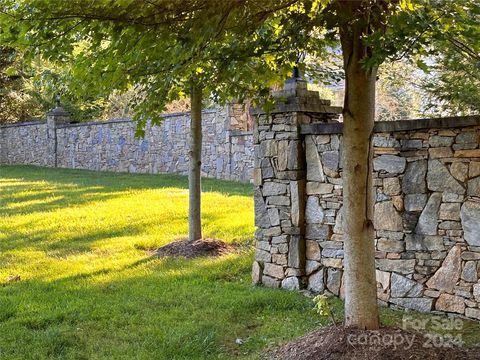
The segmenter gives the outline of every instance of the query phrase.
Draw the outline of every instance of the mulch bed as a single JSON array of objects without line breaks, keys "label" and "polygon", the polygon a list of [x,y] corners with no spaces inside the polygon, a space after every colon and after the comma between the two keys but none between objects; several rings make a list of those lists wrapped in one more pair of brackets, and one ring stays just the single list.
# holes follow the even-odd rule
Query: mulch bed
[{"label": "mulch bed", "polygon": [[430,337],[414,332],[391,328],[383,328],[376,332],[351,329],[346,329],[342,326],[333,326],[318,330],[294,340],[267,354],[265,359],[300,360],[401,360],[460,360],[480,359],[480,348],[470,348],[458,347],[450,343],[451,347],[438,345],[448,345],[449,339],[437,340],[434,346]]},{"label": "mulch bed", "polygon": [[237,251],[240,247],[235,244],[227,244],[220,240],[208,239],[195,240],[197,241],[181,240],[175,241],[157,249],[150,254],[154,256],[165,257],[181,257],[185,258],[210,257],[216,257]]}]

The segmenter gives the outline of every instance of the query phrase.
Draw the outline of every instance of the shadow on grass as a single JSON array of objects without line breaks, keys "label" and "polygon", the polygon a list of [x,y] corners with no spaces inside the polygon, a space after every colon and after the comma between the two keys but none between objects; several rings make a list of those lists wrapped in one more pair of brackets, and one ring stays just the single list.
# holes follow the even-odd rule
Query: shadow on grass
[{"label": "shadow on grass", "polygon": [[[169,174],[140,174],[108,172],[97,172],[85,170],[59,169],[46,168],[33,166],[5,165],[0,165],[0,181],[7,179],[21,179],[29,181],[44,181],[56,184],[80,187],[98,186],[116,191],[123,191],[135,189],[139,190],[152,189],[172,188],[188,189],[188,176]],[[218,192],[230,195],[253,196],[253,190],[252,185],[233,181],[229,181],[206,178],[202,178],[202,192]]]},{"label": "shadow on grass", "polygon": [[[1,250],[18,250],[31,246],[48,252],[49,256],[61,258],[90,250],[93,242],[124,236],[133,236],[141,234],[146,227],[150,227],[155,223],[150,219],[140,219],[135,222],[108,225],[108,230],[83,228],[81,233],[73,234],[74,228],[67,229],[66,233],[60,234],[63,229],[48,221],[48,217],[61,210],[127,196],[132,190],[167,189],[174,191],[186,191],[188,187],[188,180],[185,176],[169,175],[125,174],[63,169],[54,169],[29,166],[0,166],[0,214],[7,224],[9,215],[16,217],[15,221],[0,231],[1,240],[0,245]],[[231,196],[251,196],[251,186],[246,184],[208,179],[203,180],[204,192],[218,192]],[[187,214],[168,213],[168,224],[173,225],[186,222]],[[215,223],[219,218],[205,210],[205,223]],[[233,230],[245,233],[245,226],[232,224]],[[37,213],[37,217],[28,217],[19,221],[18,215],[31,215]],[[69,239],[63,239],[67,234]]]},{"label": "shadow on grass", "polygon": [[[133,261],[123,266],[83,273],[50,281],[36,279],[12,284],[0,290],[0,330],[4,334],[0,339],[2,354],[7,358],[38,359],[62,358],[77,359],[82,353],[86,358],[107,359],[115,358],[134,359],[205,359],[212,358],[229,359],[237,357],[257,358],[264,349],[289,340],[329,322],[314,313],[312,301],[296,292],[250,286],[249,277],[252,252],[240,254],[233,254],[219,258],[204,258],[193,260],[147,257]],[[383,318],[388,320],[389,325],[400,326],[403,312],[382,309]],[[465,337],[478,337],[480,325],[474,322],[465,321]],[[342,310],[342,301],[333,298],[331,305],[339,316]],[[245,343],[240,346],[234,342],[239,337]],[[410,312],[414,316],[429,316]]]},{"label": "shadow on grass", "polygon": [[[98,228],[87,230],[83,228],[81,234],[66,233],[58,236],[57,229],[47,228],[38,223],[41,221],[29,221],[28,224],[23,223],[0,230],[3,236],[0,245],[0,251],[20,251],[27,248],[33,248],[37,250],[45,251],[47,256],[60,259],[81,254],[87,252],[92,251],[94,244],[100,241],[107,241],[110,239],[136,236],[145,233],[145,227],[151,226],[151,223],[139,222],[141,223],[127,223],[121,226],[117,225],[109,225],[105,228]],[[180,214],[175,216],[169,215],[169,223],[172,224],[179,222],[183,224],[186,220],[186,216]],[[27,233],[25,231],[26,226],[35,230]],[[215,221],[212,217],[211,221]]]},{"label": "shadow on grass", "polygon": [[[59,169],[44,168],[32,166],[11,166],[1,165],[0,170],[0,213],[4,216],[60,209],[65,207],[82,205],[82,204],[111,199],[120,196],[128,191],[137,190],[165,189],[170,188],[188,190],[188,180],[186,176],[166,174],[133,174],[106,172],[95,172],[83,170]],[[213,179],[202,179],[202,192],[217,192],[230,196],[253,196],[251,185],[237,182],[224,181]]]},{"label": "shadow on grass", "polygon": [[231,358],[239,349],[234,340],[240,336],[248,341],[242,349],[243,355],[257,352],[270,342],[298,335],[314,325],[315,321],[309,321],[311,304],[309,300],[296,293],[252,287],[247,280],[251,261],[251,255],[237,254],[215,259],[201,259],[193,260],[145,258],[119,268],[101,270],[63,278],[50,282],[37,279],[12,284],[0,290],[0,301],[5,305],[0,308],[0,330],[5,331],[0,340],[3,355],[13,357],[13,353],[24,359],[50,358],[75,358],[76,354],[84,353],[86,358],[186,359],[191,358]]}]

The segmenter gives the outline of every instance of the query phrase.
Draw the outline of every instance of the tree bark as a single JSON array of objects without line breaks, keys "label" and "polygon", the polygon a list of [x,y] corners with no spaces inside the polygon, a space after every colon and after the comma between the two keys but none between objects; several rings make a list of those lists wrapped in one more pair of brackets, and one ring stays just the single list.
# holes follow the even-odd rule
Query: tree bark
[{"label": "tree bark", "polygon": [[191,91],[191,114],[190,137],[189,164],[189,212],[188,216],[189,228],[189,240],[194,241],[202,238],[201,219],[201,161],[202,139],[202,88],[192,80]]},{"label": "tree bark", "polygon": [[342,47],[346,80],[346,85],[343,115],[344,126],[343,139],[343,216],[345,263],[345,326],[363,329],[379,329],[379,321],[376,288],[375,257],[373,215],[373,193],[371,140],[373,132],[375,109],[375,92],[376,68],[364,69],[360,61],[369,55],[369,49],[363,44],[362,37],[368,30],[368,22],[361,19],[339,27]]}]

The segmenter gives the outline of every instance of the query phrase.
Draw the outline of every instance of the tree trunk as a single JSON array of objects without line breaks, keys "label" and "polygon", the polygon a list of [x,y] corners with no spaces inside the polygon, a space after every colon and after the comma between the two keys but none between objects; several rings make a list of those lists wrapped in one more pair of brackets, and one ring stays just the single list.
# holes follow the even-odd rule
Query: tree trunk
[{"label": "tree trunk", "polygon": [[190,138],[189,163],[189,222],[189,240],[194,241],[202,238],[201,221],[201,161],[202,139],[202,90],[199,85],[192,81],[191,92],[191,115]]},{"label": "tree trunk", "polygon": [[376,68],[364,69],[360,61],[368,56],[369,49],[363,44],[362,37],[368,30],[368,23],[363,19],[341,26],[340,33],[343,54],[346,83],[343,116],[344,125],[343,140],[343,215],[345,263],[345,326],[363,329],[378,329],[379,323],[376,288],[375,258],[373,214],[372,156],[370,145],[373,132],[375,109],[375,92]]}]

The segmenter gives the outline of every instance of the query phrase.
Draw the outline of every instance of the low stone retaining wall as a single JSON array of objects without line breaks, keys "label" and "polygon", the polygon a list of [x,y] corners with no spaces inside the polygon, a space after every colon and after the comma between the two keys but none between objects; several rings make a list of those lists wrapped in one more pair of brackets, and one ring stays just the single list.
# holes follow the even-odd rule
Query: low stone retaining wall
[{"label": "low stone retaining wall", "polygon": [[[434,310],[460,314],[480,320],[480,147],[480,116],[444,119],[410,120],[389,123],[377,123],[372,143],[374,158],[375,213],[377,286],[379,303],[393,305],[425,312]],[[256,158],[254,172],[256,223],[256,259],[253,265],[253,281],[267,286],[291,289],[307,288],[318,293],[328,292],[343,297],[342,164],[342,124],[334,122],[333,109],[326,106],[302,112],[301,97],[313,95],[297,87],[285,105],[271,115],[259,114],[259,123],[255,135]]]},{"label": "low stone retaining wall", "polygon": [[[22,164],[90,170],[141,173],[167,173],[188,174],[188,143],[190,116],[186,113],[167,115],[160,126],[147,126],[144,139],[135,138],[136,123],[130,120],[113,120],[109,121],[72,124],[57,120],[59,113],[51,112],[48,116],[51,121],[0,126],[0,164]],[[225,108],[203,111],[203,129],[202,176],[247,182],[252,178],[253,160],[253,138],[251,132],[231,129],[230,117]]]}]

